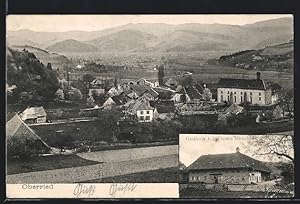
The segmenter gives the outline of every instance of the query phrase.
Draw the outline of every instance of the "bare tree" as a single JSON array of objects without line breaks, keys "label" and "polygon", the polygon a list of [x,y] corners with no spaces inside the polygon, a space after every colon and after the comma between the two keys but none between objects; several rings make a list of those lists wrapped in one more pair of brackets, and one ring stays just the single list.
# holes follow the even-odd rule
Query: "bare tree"
[{"label": "bare tree", "polygon": [[271,158],[277,157],[284,158],[290,161],[294,162],[293,149],[293,135],[265,135],[263,136],[253,137],[253,139],[250,139],[247,144],[247,149],[251,151],[254,155],[265,156]]}]

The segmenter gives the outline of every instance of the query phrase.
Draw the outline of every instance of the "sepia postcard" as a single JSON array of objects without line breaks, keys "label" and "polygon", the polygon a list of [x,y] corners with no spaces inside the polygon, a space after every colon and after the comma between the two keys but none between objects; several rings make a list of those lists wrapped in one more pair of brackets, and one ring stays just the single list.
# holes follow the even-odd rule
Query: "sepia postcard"
[{"label": "sepia postcard", "polygon": [[[6,167],[6,181],[7,197],[13,198],[131,198],[228,197],[292,197],[293,179],[285,180],[294,172],[288,169],[293,167],[293,154],[289,151],[285,157],[272,151],[270,155],[249,148],[261,146],[249,143],[260,141],[261,145],[283,138],[284,144],[278,143],[282,149],[291,148],[294,131],[294,32],[293,14],[238,14],[214,15],[195,14],[191,15],[8,15],[6,19],[7,24],[6,43],[6,144],[7,148]],[[228,177],[222,169],[214,170],[203,178],[201,168],[207,169],[215,159],[230,162],[233,156],[236,165]],[[184,134],[218,134],[218,143],[209,140],[189,141],[189,137],[206,138],[214,137],[207,135],[188,136]],[[256,189],[265,187],[264,191],[250,194],[244,189]],[[239,186],[242,192],[232,192],[232,186]],[[226,135],[241,135],[236,141],[230,136],[228,141]],[[216,155],[211,161],[207,154]],[[233,177],[233,183],[226,182]],[[249,139],[251,135],[260,135]],[[217,148],[214,144],[223,144]],[[279,189],[280,193],[274,194]]]},{"label": "sepia postcard", "polygon": [[294,158],[293,135],[227,135],[194,134],[190,135],[180,135],[180,149],[179,153],[180,169],[180,197],[187,198],[286,198],[294,196]]}]

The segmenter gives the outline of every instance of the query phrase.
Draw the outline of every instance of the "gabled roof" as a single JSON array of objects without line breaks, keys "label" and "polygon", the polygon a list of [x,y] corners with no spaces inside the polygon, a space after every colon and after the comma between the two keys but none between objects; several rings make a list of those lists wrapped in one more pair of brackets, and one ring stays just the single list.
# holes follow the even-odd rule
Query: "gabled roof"
[{"label": "gabled roof", "polygon": [[178,85],[179,83],[176,79],[172,78],[169,78],[165,83],[165,85],[169,86],[174,85]]},{"label": "gabled roof", "polygon": [[187,166],[188,170],[205,170],[220,169],[218,170],[225,169],[245,169],[245,168],[253,170],[265,172],[270,173],[271,171],[263,162],[259,161],[239,152],[235,152],[237,153],[224,154],[204,155],[201,156],[194,162],[188,167]]},{"label": "gabled roof", "polygon": [[6,124],[6,137],[8,141],[13,138],[17,139],[21,141],[29,140],[36,141],[41,141],[44,147],[48,148],[49,150],[51,149],[35,132],[28,126],[24,123],[20,117],[16,114],[14,117],[9,120]]},{"label": "gabled roof", "polygon": [[154,108],[150,106],[150,104],[146,101],[145,101],[142,99],[138,99],[136,100],[132,100],[127,102],[124,106],[127,110],[135,112],[135,111],[140,110],[154,110]]},{"label": "gabled roof", "polygon": [[25,109],[21,114],[21,118],[22,120],[33,119],[39,117],[43,117],[47,115],[43,107],[32,107]]},{"label": "gabled roof", "polygon": [[135,82],[138,84],[140,81],[144,81],[144,83],[150,85],[150,86],[154,86],[154,83],[151,82],[143,78],[141,78]]},{"label": "gabled roof", "polygon": [[151,96],[156,97],[160,96],[159,95],[153,88],[147,85],[130,85],[131,90],[133,90],[137,95],[142,96],[144,93],[149,92],[147,93],[151,94]]},{"label": "gabled roof", "polygon": [[247,89],[262,90],[266,90],[266,87],[264,81],[260,79],[259,80],[255,79],[238,79],[224,78],[220,78],[220,79],[218,83],[218,88],[230,88]]},{"label": "gabled roof", "polygon": [[229,108],[225,110],[225,114],[236,114],[236,115],[242,112],[244,109],[243,107],[236,104],[232,104]]},{"label": "gabled roof", "polygon": [[199,92],[195,87],[196,86],[187,86],[189,87],[185,87],[186,92],[189,96],[191,99],[201,99],[203,98],[201,94]]},{"label": "gabled roof", "polygon": [[156,108],[157,112],[160,113],[171,113],[175,111],[175,108],[174,101],[170,100],[166,101],[150,101],[150,105],[155,108]]},{"label": "gabled roof", "polygon": [[113,101],[114,101],[117,106],[122,105],[123,105],[129,101],[130,99],[126,94],[122,93],[119,95],[118,95],[111,97]]}]

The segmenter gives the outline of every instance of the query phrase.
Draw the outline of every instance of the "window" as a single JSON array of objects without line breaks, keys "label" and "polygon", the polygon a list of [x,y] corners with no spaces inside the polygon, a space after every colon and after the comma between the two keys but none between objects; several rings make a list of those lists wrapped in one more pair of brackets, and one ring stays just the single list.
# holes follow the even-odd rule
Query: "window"
[{"label": "window", "polygon": [[250,95],[252,95],[252,92],[250,92]]},{"label": "window", "polygon": [[236,94],[236,92],[233,93]]},{"label": "window", "polygon": [[144,120],[144,116],[140,116],[140,120]]},{"label": "window", "polygon": [[150,116],[146,116],[145,119],[145,120],[149,121],[147,120],[150,120]]},{"label": "window", "polygon": [[221,91],[221,94],[223,94],[223,91]]},{"label": "window", "polygon": [[148,114],[151,112],[149,111],[145,112]]},{"label": "window", "polygon": [[261,97],[259,97],[259,101],[261,101]]},{"label": "window", "polygon": [[228,93],[229,95],[229,90]]},{"label": "window", "polygon": [[198,180],[200,180],[200,176],[198,176]]},{"label": "window", "polygon": [[143,115],[143,111],[140,111],[140,114]]},{"label": "window", "polygon": [[228,97],[228,101],[230,101],[230,97],[228,95],[227,99]]},{"label": "window", "polygon": [[261,96],[261,92],[259,92],[259,96]]},{"label": "window", "polygon": [[252,104],[252,96],[250,96],[250,101]]},{"label": "window", "polygon": [[240,100],[242,104],[243,101],[243,97],[241,95]]},{"label": "window", "polygon": [[221,102],[223,102],[223,95],[221,95]]},{"label": "window", "polygon": [[234,101],[236,104],[236,96],[234,96]]},{"label": "window", "polygon": [[243,94],[243,92],[239,92],[241,93],[242,96]]}]

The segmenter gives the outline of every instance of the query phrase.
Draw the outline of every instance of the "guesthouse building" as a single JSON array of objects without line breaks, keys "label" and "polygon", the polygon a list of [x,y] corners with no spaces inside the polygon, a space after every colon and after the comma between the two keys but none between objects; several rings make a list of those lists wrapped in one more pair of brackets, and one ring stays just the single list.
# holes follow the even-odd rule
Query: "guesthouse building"
[{"label": "guesthouse building", "polygon": [[187,167],[189,174],[189,183],[210,183],[233,184],[254,184],[262,182],[268,180],[272,171],[262,162],[248,156],[239,152],[239,148],[237,148],[236,153],[222,154],[218,154],[204,155],[200,156],[197,160]]}]

